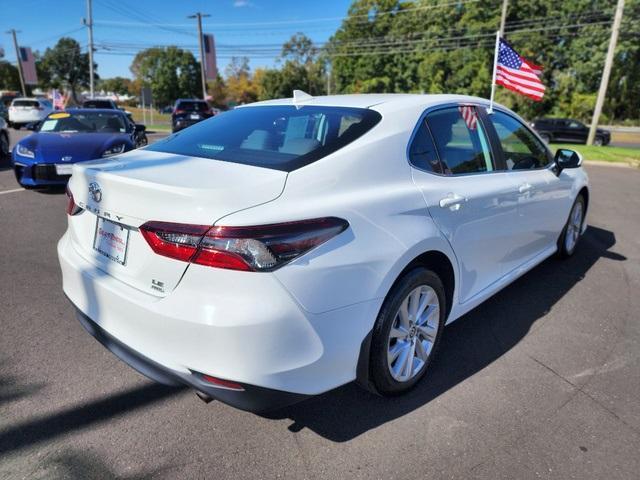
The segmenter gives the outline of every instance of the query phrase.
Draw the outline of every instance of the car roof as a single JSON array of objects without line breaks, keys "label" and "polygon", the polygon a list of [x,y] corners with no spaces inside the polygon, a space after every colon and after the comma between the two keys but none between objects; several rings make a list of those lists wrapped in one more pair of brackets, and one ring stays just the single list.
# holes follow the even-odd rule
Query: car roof
[{"label": "car roof", "polygon": [[115,113],[119,113],[126,116],[125,112],[119,109],[94,108],[71,108],[60,111],[56,111],[52,113],[59,113],[111,113],[111,114]]},{"label": "car roof", "polygon": [[394,110],[398,108],[418,106],[422,108],[449,103],[462,103],[467,102],[477,104],[488,104],[488,100],[478,97],[462,95],[444,94],[407,94],[391,93],[389,94],[355,94],[335,95],[311,97],[297,102],[292,98],[270,100],[258,102],[241,106],[239,108],[259,106],[284,105],[302,106],[306,105],[363,108],[372,108],[376,110]]},{"label": "car roof", "polygon": [[38,101],[45,100],[47,99],[32,97],[16,97],[12,99],[12,102],[17,101],[27,100],[28,101]]}]

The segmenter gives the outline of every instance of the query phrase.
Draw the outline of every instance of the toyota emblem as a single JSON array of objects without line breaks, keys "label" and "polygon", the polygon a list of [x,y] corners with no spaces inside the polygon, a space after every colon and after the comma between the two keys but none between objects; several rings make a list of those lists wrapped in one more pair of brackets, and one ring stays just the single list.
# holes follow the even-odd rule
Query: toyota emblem
[{"label": "toyota emblem", "polygon": [[89,192],[92,199],[97,203],[101,202],[102,197],[102,193],[100,185],[96,182],[91,182],[89,185]]}]

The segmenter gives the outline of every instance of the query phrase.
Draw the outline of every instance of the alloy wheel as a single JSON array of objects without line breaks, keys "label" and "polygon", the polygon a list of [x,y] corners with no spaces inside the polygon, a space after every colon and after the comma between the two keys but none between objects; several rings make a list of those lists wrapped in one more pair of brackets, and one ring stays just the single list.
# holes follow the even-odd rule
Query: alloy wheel
[{"label": "alloy wheel", "polygon": [[583,203],[579,201],[575,203],[570,216],[565,237],[565,248],[567,252],[572,252],[578,240],[582,226],[583,220]]},{"label": "alloy wheel", "polygon": [[389,333],[387,356],[389,370],[392,377],[399,382],[406,382],[412,379],[423,370],[432,351],[439,327],[440,310],[439,299],[434,289],[427,285],[421,285],[412,290],[404,299],[397,312]]}]

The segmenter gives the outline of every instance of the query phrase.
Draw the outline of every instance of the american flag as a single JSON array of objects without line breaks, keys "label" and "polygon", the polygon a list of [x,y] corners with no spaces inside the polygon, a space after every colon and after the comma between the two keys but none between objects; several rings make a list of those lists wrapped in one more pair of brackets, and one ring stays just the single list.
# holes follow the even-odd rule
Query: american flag
[{"label": "american flag", "polygon": [[477,117],[475,109],[473,106],[463,106],[458,107],[460,113],[467,127],[470,131],[474,131],[476,129],[477,121]]},{"label": "american flag", "polygon": [[55,110],[64,110],[65,106],[65,97],[59,90],[55,89],[52,92],[52,98],[53,106]]},{"label": "american flag", "polygon": [[25,84],[30,85],[37,85],[38,82],[35,64],[35,60],[32,53],[31,49],[28,47],[20,47],[19,50],[20,56],[19,60],[21,64],[23,73],[24,79]]},{"label": "american flag", "polygon": [[496,84],[502,85],[506,88],[526,96],[536,101],[542,100],[545,91],[545,87],[538,76],[542,73],[542,68],[534,64],[522,57],[504,40],[500,37],[498,56],[496,68]]}]

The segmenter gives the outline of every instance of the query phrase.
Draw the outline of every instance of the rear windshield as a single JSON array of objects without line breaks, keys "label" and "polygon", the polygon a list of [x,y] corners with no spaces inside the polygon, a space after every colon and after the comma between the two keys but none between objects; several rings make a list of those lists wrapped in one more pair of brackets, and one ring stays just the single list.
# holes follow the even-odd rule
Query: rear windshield
[{"label": "rear windshield", "polygon": [[209,105],[205,102],[191,101],[182,101],[177,104],[176,110],[197,111],[205,111],[209,109]]},{"label": "rear windshield", "polygon": [[14,100],[13,102],[13,106],[28,107],[39,107],[39,105],[38,101],[30,100]]},{"label": "rear windshield", "polygon": [[155,143],[146,149],[150,150],[220,160],[286,171],[291,171],[313,162],[336,151],[364,134],[379,122],[381,115],[373,110],[356,108],[307,106],[259,106],[240,108],[220,114]]},{"label": "rear windshield", "polygon": [[103,100],[93,100],[89,101],[85,101],[83,104],[84,109],[85,108],[108,109],[113,109],[113,105],[111,101]]}]

